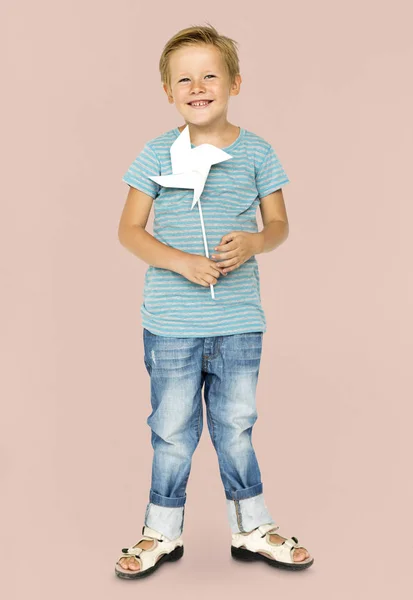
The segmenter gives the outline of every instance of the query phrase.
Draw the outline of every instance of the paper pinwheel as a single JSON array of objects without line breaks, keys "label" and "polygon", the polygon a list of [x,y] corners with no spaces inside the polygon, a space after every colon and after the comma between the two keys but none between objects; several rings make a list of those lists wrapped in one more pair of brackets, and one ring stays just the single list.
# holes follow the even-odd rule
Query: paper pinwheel
[{"label": "paper pinwheel", "polygon": [[[149,176],[150,179],[165,187],[181,188],[194,190],[194,196],[191,209],[198,203],[202,231],[206,256],[209,258],[209,254],[202,211],[200,197],[210,170],[211,165],[225,161],[233,157],[229,154],[213,145],[205,143],[198,146],[192,149],[191,144],[188,124],[171,146],[170,150],[172,167],[172,174],[163,176]],[[211,296],[215,299],[213,284],[210,284]]]}]

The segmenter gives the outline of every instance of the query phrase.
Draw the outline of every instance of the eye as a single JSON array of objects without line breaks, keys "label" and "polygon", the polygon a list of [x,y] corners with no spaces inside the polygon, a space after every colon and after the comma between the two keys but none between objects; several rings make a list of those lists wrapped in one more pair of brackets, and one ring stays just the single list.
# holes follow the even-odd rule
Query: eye
[{"label": "eye", "polygon": [[[188,78],[182,78],[182,79],[178,81],[180,82],[190,79]],[[205,77],[215,77],[215,75],[211,74],[210,74]]]}]

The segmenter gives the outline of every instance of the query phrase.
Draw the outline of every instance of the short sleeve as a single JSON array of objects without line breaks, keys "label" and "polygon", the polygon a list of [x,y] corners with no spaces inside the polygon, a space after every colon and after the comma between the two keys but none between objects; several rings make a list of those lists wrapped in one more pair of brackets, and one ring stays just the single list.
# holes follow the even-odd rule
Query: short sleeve
[{"label": "short sleeve", "polygon": [[160,185],[149,178],[149,176],[159,176],[161,173],[160,163],[157,155],[146,143],[145,146],[127,170],[122,179],[127,184],[140,190],[154,198],[158,195]]},{"label": "short sleeve", "polygon": [[262,198],[277,190],[290,181],[287,176],[272,146],[271,145],[258,169],[256,176],[256,185],[259,197]]}]

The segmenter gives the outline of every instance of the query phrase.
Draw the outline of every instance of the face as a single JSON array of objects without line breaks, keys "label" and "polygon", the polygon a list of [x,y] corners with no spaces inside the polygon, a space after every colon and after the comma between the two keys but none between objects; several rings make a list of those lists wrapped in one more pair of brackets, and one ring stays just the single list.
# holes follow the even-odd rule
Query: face
[{"label": "face", "polygon": [[[226,118],[230,95],[238,95],[242,77],[238,74],[235,81],[231,86],[225,63],[218,48],[214,46],[202,44],[182,47],[172,53],[169,61],[170,87],[164,84],[164,89],[171,104],[175,103],[178,110],[187,123],[203,125],[218,121]],[[191,102],[204,99],[211,101],[205,106],[201,107],[191,106]]]}]

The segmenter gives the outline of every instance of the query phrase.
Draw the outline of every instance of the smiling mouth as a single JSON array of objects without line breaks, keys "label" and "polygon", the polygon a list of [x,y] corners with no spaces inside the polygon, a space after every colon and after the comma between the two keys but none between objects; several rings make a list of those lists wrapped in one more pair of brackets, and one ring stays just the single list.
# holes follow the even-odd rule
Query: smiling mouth
[{"label": "smiling mouth", "polygon": [[211,99],[210,101],[206,101],[207,103],[205,104],[197,105],[189,103],[187,104],[191,107],[195,109],[199,109],[206,108],[213,102]]}]

